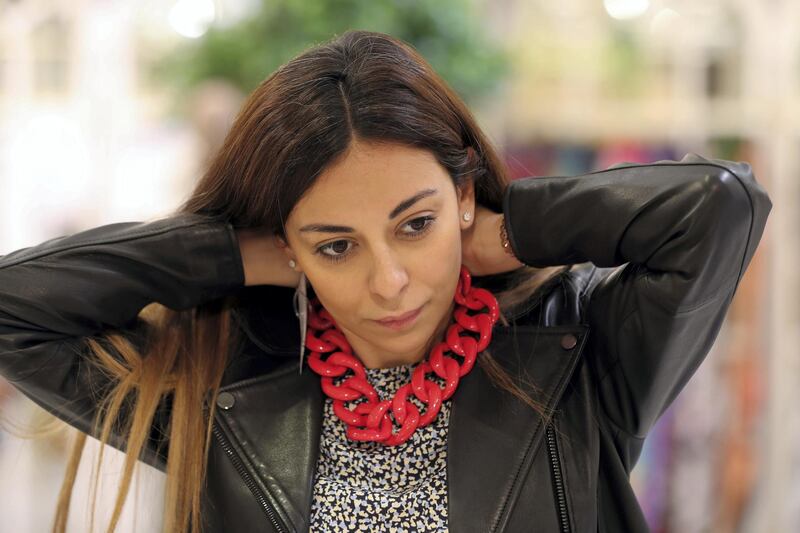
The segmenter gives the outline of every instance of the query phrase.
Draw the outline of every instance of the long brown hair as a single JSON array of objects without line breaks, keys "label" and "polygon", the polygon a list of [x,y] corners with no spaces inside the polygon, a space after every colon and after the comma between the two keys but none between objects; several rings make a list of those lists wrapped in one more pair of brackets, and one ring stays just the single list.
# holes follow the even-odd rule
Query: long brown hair
[{"label": "long brown hair", "polygon": [[[229,223],[238,228],[260,227],[284,238],[284,221],[304,192],[310,188],[324,168],[343,154],[353,139],[402,143],[430,150],[458,186],[468,177],[474,178],[476,201],[496,212],[502,212],[502,197],[509,180],[500,158],[461,99],[411,46],[386,34],[364,31],[350,31],[308,50],[278,68],[248,96],[222,146],[192,192],[175,213],[193,213]],[[228,296],[185,311],[175,311],[153,302],[140,315],[152,327],[143,354],[120,332],[107,331],[97,338],[87,338],[98,367],[113,378],[115,386],[106,396],[95,422],[101,442],[107,442],[111,432],[121,426],[128,442],[123,473],[108,532],[116,528],[138,456],[150,436],[154,418],[165,397],[171,401],[168,433],[164,531],[171,533],[201,528],[200,504],[217,390],[238,332],[231,322],[235,300]],[[515,271],[510,288],[496,294],[504,314],[530,301],[536,291],[569,267],[525,268]],[[544,415],[543,408],[484,350],[478,363],[493,381]],[[64,532],[72,489],[85,438],[79,438],[72,452],[57,509],[54,531]],[[208,397],[209,412],[198,409]]]}]

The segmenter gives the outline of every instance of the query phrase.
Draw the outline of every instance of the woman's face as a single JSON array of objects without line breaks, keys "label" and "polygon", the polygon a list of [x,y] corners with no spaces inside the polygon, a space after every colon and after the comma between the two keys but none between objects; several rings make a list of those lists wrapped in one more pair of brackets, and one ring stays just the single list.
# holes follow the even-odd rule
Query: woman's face
[{"label": "woman's face", "polygon": [[[293,209],[286,222],[287,256],[296,261],[298,271],[304,272],[321,303],[331,314],[350,343],[354,352],[368,368],[386,367],[415,362],[424,358],[426,346],[433,336],[441,334],[449,319],[461,264],[461,234],[473,223],[462,220],[464,211],[474,215],[474,188],[471,180],[460,190],[456,188],[447,172],[429,151],[403,145],[354,142],[345,157],[326,169]],[[405,314],[418,309],[417,317],[403,324],[385,325],[376,320]]]}]

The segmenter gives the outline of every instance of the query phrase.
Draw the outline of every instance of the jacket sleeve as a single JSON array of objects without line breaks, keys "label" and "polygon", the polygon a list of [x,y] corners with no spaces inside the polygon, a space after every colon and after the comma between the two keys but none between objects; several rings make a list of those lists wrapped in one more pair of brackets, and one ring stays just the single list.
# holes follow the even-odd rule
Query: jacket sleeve
[{"label": "jacket sleeve", "polygon": [[[244,284],[244,273],[236,237],[231,225],[192,214],[182,214],[153,221],[115,223],[60,237],[0,257],[0,375],[33,401],[63,421],[92,436],[91,425],[97,406],[97,395],[109,381],[85,363],[88,352],[86,338],[110,329],[123,334],[140,349],[143,343],[143,322],[136,316],[146,304],[157,302],[176,310],[185,310],[225,294]],[[161,469],[163,461],[153,449],[146,449],[142,460]],[[120,450],[125,444],[118,435],[112,435],[110,444]]]},{"label": "jacket sleeve", "polygon": [[660,161],[650,164],[624,164],[578,176],[525,178],[511,182],[506,191],[503,204],[510,244],[522,262],[535,267],[590,262],[599,268],[582,301],[589,332],[587,347],[596,380],[600,411],[620,432],[641,440],[677,395],[712,347],[735,291],[760,241],[772,204],[768,194],[755,179],[748,163],[708,159],[690,153],[680,161]]}]

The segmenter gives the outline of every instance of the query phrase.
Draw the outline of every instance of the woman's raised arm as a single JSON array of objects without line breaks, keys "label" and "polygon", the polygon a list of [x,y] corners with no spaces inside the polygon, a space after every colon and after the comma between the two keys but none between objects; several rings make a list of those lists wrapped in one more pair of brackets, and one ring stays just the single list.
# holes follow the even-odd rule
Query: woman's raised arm
[{"label": "woman's raised arm", "polygon": [[153,301],[176,310],[188,309],[225,294],[244,285],[244,272],[235,232],[230,224],[212,221],[199,215],[182,214],[150,222],[125,222],[106,225],[47,241],[0,257],[0,374],[24,394],[59,418],[87,433],[96,409],[94,393],[104,385],[101,376],[81,361],[87,351],[84,338],[112,327],[123,333],[137,346],[141,347],[143,324],[137,318],[139,311]]},{"label": "woman's raised arm", "polygon": [[[597,381],[600,408],[620,436],[642,440],[655,422],[684,386],[712,346],[740,280],[760,241],[772,204],[767,192],[756,182],[749,164],[703,158],[691,153],[679,161],[660,161],[649,164],[624,164],[578,176],[526,178],[510,183],[503,202],[510,244],[519,258],[531,267],[589,262],[601,267],[584,295],[585,313],[590,330],[587,340],[591,366]],[[638,448],[632,447],[629,467],[637,460]]]}]

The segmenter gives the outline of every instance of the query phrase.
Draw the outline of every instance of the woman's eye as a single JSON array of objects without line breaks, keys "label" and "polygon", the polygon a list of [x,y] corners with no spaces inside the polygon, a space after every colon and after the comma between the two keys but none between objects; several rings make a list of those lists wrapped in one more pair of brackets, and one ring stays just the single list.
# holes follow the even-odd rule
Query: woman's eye
[{"label": "woman's eye", "polygon": [[436,217],[429,215],[424,216],[416,218],[406,223],[406,226],[412,227],[413,230],[405,235],[417,236],[425,232],[429,229]]},{"label": "woman's eye", "polygon": [[[317,248],[315,253],[321,256],[328,261],[336,262],[341,261],[350,255],[353,243],[346,240],[338,240],[323,245]],[[430,215],[420,217],[416,218],[403,225],[411,228],[410,232],[404,232],[405,237],[419,237],[426,233],[431,227],[437,217]]]},{"label": "woman's eye", "polygon": [[349,253],[347,246],[352,243],[348,241],[343,240],[339,240],[320,246],[315,252],[324,258],[331,261],[339,261],[345,258]]}]

